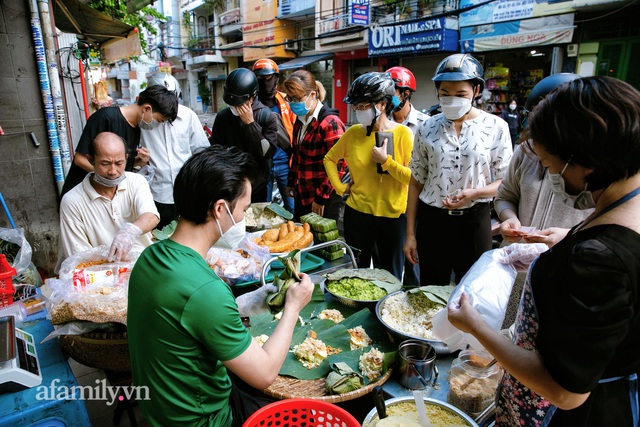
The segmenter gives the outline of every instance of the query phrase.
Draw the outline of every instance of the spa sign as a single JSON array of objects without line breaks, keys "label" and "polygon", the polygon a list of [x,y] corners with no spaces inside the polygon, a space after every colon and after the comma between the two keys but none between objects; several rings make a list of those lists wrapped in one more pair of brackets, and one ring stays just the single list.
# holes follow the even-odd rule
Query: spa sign
[{"label": "spa sign", "polygon": [[370,57],[419,54],[424,52],[443,51],[456,51],[458,47],[458,32],[455,23],[448,22],[446,18],[438,18],[397,25],[369,27],[369,46],[368,53]]}]

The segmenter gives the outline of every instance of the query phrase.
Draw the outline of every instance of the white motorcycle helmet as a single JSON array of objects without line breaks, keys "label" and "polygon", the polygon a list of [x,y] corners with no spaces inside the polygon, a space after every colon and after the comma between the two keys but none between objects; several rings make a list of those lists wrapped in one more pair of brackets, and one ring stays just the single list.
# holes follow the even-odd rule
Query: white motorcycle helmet
[{"label": "white motorcycle helmet", "polygon": [[160,73],[156,73],[149,77],[147,83],[148,87],[159,85],[166,87],[170,91],[174,93],[178,99],[179,103],[182,103],[182,96],[180,86],[177,80],[172,75],[162,72]]}]

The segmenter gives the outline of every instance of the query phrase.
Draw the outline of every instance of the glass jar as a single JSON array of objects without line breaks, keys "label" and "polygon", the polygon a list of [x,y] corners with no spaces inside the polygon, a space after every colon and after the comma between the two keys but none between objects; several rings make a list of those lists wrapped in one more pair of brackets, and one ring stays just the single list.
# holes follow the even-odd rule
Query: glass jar
[{"label": "glass jar", "polygon": [[489,353],[472,350],[462,350],[452,363],[449,378],[449,391],[447,397],[447,402],[455,406],[470,416],[475,418],[495,400],[496,391],[501,374],[499,366],[495,364],[489,368],[485,366],[494,359]]}]

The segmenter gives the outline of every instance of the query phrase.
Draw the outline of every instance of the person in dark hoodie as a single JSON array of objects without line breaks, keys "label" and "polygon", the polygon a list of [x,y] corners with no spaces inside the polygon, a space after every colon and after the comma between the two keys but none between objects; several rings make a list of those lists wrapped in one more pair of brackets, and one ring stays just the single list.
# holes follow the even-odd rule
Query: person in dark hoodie
[{"label": "person in dark hoodie", "polygon": [[250,69],[238,68],[229,73],[224,85],[223,99],[229,106],[218,113],[213,124],[212,135],[209,139],[210,143],[229,147],[233,146],[250,155],[260,168],[252,185],[251,203],[267,202],[267,183],[269,179],[272,163],[272,158],[277,148],[277,118],[271,111],[258,100],[258,81],[255,75]]},{"label": "person in dark hoodie", "polygon": [[[283,84],[291,109],[297,117],[293,130],[292,159],[286,192],[294,198],[294,217],[297,219],[310,212],[338,221],[342,200],[336,193],[327,176],[323,163],[323,159],[345,131],[345,126],[338,115],[338,110],[326,106],[322,103],[327,92],[321,83],[316,81],[312,73],[305,70],[299,70],[290,75]],[[345,166],[343,161],[339,165],[339,175],[341,179],[344,174]]]}]

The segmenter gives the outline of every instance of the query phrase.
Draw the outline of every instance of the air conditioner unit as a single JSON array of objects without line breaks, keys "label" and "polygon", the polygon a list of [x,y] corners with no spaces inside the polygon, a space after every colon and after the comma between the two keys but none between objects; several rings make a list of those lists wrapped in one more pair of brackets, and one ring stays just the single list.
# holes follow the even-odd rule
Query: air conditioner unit
[{"label": "air conditioner unit", "polygon": [[285,42],[284,49],[288,51],[298,51],[299,46],[298,41],[299,40],[291,39],[285,39]]},{"label": "air conditioner unit", "polygon": [[567,46],[567,50],[566,50],[568,58],[569,57],[576,57],[578,54],[578,44],[570,44],[568,45]]}]

